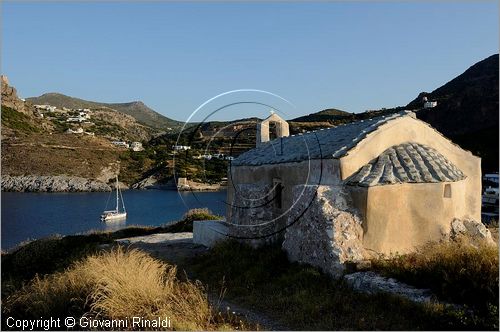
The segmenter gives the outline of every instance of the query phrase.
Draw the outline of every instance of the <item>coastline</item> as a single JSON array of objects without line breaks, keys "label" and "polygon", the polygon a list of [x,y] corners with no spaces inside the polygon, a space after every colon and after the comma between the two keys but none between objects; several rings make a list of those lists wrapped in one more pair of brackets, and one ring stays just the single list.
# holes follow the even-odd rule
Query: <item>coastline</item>
[{"label": "coastline", "polygon": [[79,177],[62,175],[52,176],[42,176],[32,175],[18,176],[2,175],[1,180],[1,191],[4,192],[106,192],[111,191],[111,187],[105,183],[101,181]]},{"label": "coastline", "polygon": [[[107,192],[111,191],[113,187],[99,180],[73,176],[60,175],[50,176],[28,175],[16,176],[6,175],[2,175],[1,180],[1,192],[41,192],[46,193],[69,192]],[[205,184],[201,183],[191,183],[192,186],[178,187],[171,183],[160,184],[156,182],[154,183],[143,183],[139,182],[129,187],[121,183],[120,185],[122,190],[146,190],[150,189],[159,190],[189,191],[204,192],[215,192],[225,190],[227,186]]]}]

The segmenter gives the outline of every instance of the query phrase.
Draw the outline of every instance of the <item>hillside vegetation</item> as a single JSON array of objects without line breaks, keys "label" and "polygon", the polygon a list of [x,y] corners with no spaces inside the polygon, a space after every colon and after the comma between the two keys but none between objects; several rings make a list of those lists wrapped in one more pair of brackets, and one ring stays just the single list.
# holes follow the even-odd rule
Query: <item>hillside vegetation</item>
[{"label": "hillside vegetation", "polygon": [[133,118],[122,114],[118,114],[118,119],[115,111],[104,111],[95,116],[93,124],[85,127],[85,130],[95,132],[95,136],[82,134],[78,135],[64,133],[69,128],[79,127],[66,122],[65,118],[57,114],[43,118],[38,118],[32,113],[22,113],[2,104],[1,110],[2,126],[1,158],[2,164],[2,174],[15,176],[26,175],[38,175],[42,176],[59,175],[75,176],[99,180],[106,182],[121,168],[127,175],[126,181],[136,181],[142,177],[143,169],[137,169],[135,161],[128,152],[112,145],[109,139],[104,137],[116,135],[120,138],[134,140],[147,139],[148,135],[147,128],[137,124]]},{"label": "hillside vegetation", "polygon": [[21,133],[36,133],[41,131],[41,128],[38,127],[32,118],[25,114],[17,111],[11,108],[6,106],[1,106],[1,120],[2,126]]},{"label": "hillside vegetation", "polygon": [[330,121],[342,119],[348,117],[350,117],[354,114],[333,108],[330,109],[326,109],[318,112],[303,116],[290,120],[292,122],[330,122]]},{"label": "hillside vegetation", "polygon": [[77,176],[94,179],[99,177],[103,168],[114,165],[122,152],[113,147],[106,141],[95,137],[60,134],[47,135],[43,133],[36,132],[24,138],[18,138],[14,140],[9,138],[2,140],[2,173],[6,175],[62,175]]}]

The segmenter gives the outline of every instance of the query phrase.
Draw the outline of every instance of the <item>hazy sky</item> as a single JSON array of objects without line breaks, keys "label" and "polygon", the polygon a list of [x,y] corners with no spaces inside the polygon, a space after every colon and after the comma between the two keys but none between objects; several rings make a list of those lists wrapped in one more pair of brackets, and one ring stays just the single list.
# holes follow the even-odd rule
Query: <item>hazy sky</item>
[{"label": "hazy sky", "polygon": [[[229,90],[249,88],[269,91],[289,100],[296,107],[286,111],[289,118],[333,107],[353,112],[408,104],[420,91],[431,91],[458,75],[477,62],[499,51],[498,2],[403,2],[367,3],[363,2],[297,3],[174,3],[168,2],[56,3],[3,2],[2,6],[2,71],[23,97],[35,96],[48,92],[58,92],[85,99],[106,102],[121,102],[141,100],[158,112],[178,120],[184,120],[201,104],[212,97]],[[252,115],[253,110],[237,106],[217,117],[226,119]],[[252,100],[260,100],[261,95],[255,94]],[[244,100],[247,96],[239,97],[234,100]]]}]

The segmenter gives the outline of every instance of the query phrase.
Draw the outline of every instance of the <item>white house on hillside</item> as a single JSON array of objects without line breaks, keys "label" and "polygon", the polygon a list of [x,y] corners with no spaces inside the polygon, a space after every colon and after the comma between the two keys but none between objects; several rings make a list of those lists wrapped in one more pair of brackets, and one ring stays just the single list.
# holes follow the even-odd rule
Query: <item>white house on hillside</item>
[{"label": "white house on hillside", "polygon": [[112,141],[111,143],[116,146],[118,147],[122,147],[129,148],[129,144],[123,141]]},{"label": "white house on hillside", "polygon": [[180,145],[173,145],[172,148],[173,150],[177,151],[184,150],[188,150],[192,148],[190,146]]},{"label": "white house on hillside", "polygon": [[143,151],[144,149],[142,145],[142,143],[138,142],[132,142],[130,147],[132,151]]}]

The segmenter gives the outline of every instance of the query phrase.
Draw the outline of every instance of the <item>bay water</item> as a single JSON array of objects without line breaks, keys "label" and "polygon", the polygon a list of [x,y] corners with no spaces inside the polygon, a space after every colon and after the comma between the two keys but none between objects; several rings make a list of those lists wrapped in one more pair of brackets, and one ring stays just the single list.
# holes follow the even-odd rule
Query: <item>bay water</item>
[{"label": "bay water", "polygon": [[174,190],[128,190],[123,192],[123,197],[128,216],[126,220],[121,222],[100,222],[100,216],[105,209],[110,210],[114,209],[116,202],[114,193],[89,192],[85,193],[21,193],[1,192],[1,250],[7,250],[26,240],[41,238],[56,234],[64,235],[84,233],[94,230],[115,230],[132,225],[147,225],[156,226],[173,222],[182,218],[183,214],[192,208],[209,208],[213,213],[224,216],[225,210],[226,191],[212,192],[178,192]]}]

